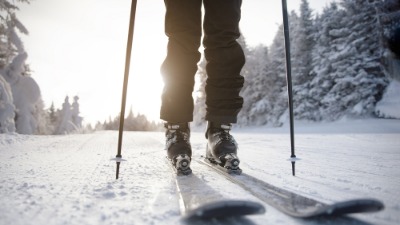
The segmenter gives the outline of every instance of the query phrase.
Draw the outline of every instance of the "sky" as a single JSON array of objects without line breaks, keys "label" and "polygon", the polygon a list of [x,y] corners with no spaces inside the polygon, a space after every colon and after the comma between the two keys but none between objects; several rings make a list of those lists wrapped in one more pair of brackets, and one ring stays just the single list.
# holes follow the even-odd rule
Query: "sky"
[{"label": "sky", "polygon": [[[55,108],[60,108],[66,97],[72,102],[75,95],[79,95],[80,111],[85,123],[93,124],[98,121],[102,122],[118,115],[121,107],[122,87],[124,72],[131,0],[32,0],[30,4],[21,4],[17,16],[29,31],[29,35],[22,37],[28,56],[27,62],[32,70],[32,76],[38,83],[41,89],[42,98],[47,109],[54,102]],[[164,59],[166,54],[167,39],[164,33],[164,21],[165,7],[162,0],[138,0],[127,98],[127,111],[131,108],[135,114],[139,113],[144,114],[151,120],[159,121],[160,98],[163,85],[160,73],[160,66]],[[242,4],[242,15],[240,26],[242,34],[251,48],[260,44],[267,45],[271,43],[282,20],[281,0],[244,0]],[[309,0],[311,8],[318,12],[332,0]],[[299,10],[300,0],[287,0],[288,11]]]}]

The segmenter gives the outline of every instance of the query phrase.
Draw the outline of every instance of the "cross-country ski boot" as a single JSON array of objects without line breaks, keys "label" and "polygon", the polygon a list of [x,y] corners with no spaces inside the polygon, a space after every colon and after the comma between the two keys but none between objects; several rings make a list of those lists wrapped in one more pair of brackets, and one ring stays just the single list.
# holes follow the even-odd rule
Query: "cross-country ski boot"
[{"label": "cross-country ski boot", "polygon": [[238,167],[240,162],[237,156],[237,151],[238,147],[237,143],[233,137],[229,132],[232,126],[231,124],[226,124],[209,122],[207,127],[206,136],[208,140],[206,154],[206,159],[212,163],[216,164],[222,167],[225,172],[232,174],[241,174],[242,170]]},{"label": "cross-country ski boot", "polygon": [[191,147],[189,139],[190,139],[190,129],[188,123],[180,123],[176,124],[166,123],[165,125],[166,131],[165,136],[166,134],[166,144],[165,148],[167,151],[167,156],[173,168],[178,175],[187,175],[192,173],[190,166],[191,159],[192,153]]}]

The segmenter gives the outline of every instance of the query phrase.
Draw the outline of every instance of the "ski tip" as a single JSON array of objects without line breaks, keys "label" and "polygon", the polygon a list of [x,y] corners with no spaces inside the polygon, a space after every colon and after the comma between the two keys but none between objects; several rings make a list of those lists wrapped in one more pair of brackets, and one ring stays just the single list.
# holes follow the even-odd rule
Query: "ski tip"
[{"label": "ski tip", "polygon": [[302,218],[306,218],[327,217],[333,217],[342,216],[350,214],[363,213],[369,213],[378,212],[384,209],[384,205],[381,201],[374,199],[370,199],[356,199],[339,202],[328,205],[321,207],[313,212],[309,212],[304,214],[296,214],[291,216]]},{"label": "ski tip", "polygon": [[384,209],[385,207],[382,201],[375,199],[369,198],[365,198],[367,199],[356,199],[343,202],[337,205],[343,208],[342,211],[344,211],[343,209],[347,210],[349,212],[347,213],[351,213],[370,212],[368,213],[374,212],[378,212]]}]

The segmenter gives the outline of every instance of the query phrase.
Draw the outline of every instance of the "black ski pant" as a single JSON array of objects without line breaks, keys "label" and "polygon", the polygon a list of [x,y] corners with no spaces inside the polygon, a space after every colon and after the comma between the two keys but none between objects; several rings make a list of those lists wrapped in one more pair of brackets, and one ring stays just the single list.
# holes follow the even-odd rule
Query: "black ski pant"
[{"label": "black ski pant", "polygon": [[[170,123],[191,122],[193,118],[193,112],[194,106],[192,94],[194,87],[197,64],[201,57],[199,50],[203,28],[204,31],[203,44],[205,52],[207,78],[205,87],[206,97],[206,120],[211,122],[230,123],[235,123],[239,112],[243,104],[243,99],[239,94],[245,79],[239,74],[245,62],[244,52],[236,40],[240,37],[239,25],[242,0],[165,0],[166,9],[165,24],[165,32],[168,38],[167,55],[161,67],[164,84],[160,114],[161,119]],[[203,27],[201,10],[203,3],[205,11]]]}]

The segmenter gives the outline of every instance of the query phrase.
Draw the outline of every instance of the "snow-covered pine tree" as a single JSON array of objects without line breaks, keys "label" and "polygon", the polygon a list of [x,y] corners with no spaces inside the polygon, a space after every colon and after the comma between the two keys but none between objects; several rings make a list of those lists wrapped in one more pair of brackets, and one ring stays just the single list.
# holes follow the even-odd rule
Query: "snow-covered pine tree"
[{"label": "snow-covered pine tree", "polygon": [[302,110],[309,113],[304,116],[309,119],[318,121],[323,119],[322,111],[323,107],[328,107],[322,103],[322,100],[332,87],[335,81],[332,75],[336,72],[336,68],[332,66],[333,62],[331,57],[334,53],[332,44],[333,44],[335,38],[331,33],[332,30],[338,30],[344,27],[341,23],[341,19],[344,15],[344,11],[339,9],[337,2],[332,2],[328,7],[324,8],[322,14],[315,20],[316,32],[316,45],[312,52],[312,65],[313,69],[310,73],[313,78],[309,85],[309,98],[305,101],[307,104],[307,110]]},{"label": "snow-covered pine tree", "polygon": [[58,114],[56,111],[54,104],[54,102],[53,101],[47,113],[49,116],[49,125],[48,123],[49,129],[50,129],[52,134],[56,133],[55,132],[55,130],[58,125],[57,126],[57,121],[59,121]]},{"label": "snow-covered pine tree", "polygon": [[132,107],[131,105],[130,110],[127,117],[125,118],[124,123],[124,130],[133,131],[137,129],[137,126],[135,118]]},{"label": "snow-covered pine tree", "polygon": [[71,105],[69,102],[69,98],[67,95],[63,104],[60,112],[59,110],[59,116],[60,120],[56,135],[57,134],[66,134],[70,133],[76,129],[72,121],[72,116]]},{"label": "snow-covered pine tree", "polygon": [[378,26],[379,24],[382,35],[384,39],[383,42],[384,46],[387,47],[385,44],[387,44],[387,39],[389,39],[393,34],[396,28],[400,27],[400,1],[396,0],[370,0],[369,2],[374,6],[377,12]]},{"label": "snow-covered pine tree", "polygon": [[339,21],[341,27],[334,27],[328,31],[332,39],[330,43],[331,53],[330,58],[334,72],[330,74],[331,82],[331,87],[321,101],[324,106],[322,112],[324,117],[330,120],[335,120],[346,115],[363,116],[371,114],[377,101],[381,98],[383,91],[387,84],[387,80],[380,68],[380,57],[379,32],[376,28],[376,12],[372,5],[366,1],[358,0],[344,0],[340,3],[343,8],[339,14],[343,14]]},{"label": "snow-covered pine tree", "polygon": [[4,78],[0,75],[0,133],[4,133],[15,132],[16,128],[15,127],[14,116],[15,118],[15,107],[13,103],[11,88]]},{"label": "snow-covered pine tree", "polygon": [[105,130],[118,130],[119,128],[119,119],[120,117],[118,116],[112,120],[111,116],[109,116],[108,121],[104,121],[103,126]]},{"label": "snow-covered pine tree", "polygon": [[40,89],[38,85],[33,78],[31,78],[27,72],[25,65],[25,60],[27,59],[27,55],[25,52],[21,52],[21,53],[14,57],[13,61],[1,72],[0,72],[8,83],[10,84],[13,96],[14,103],[16,110],[16,116],[15,120],[17,133],[26,134],[38,134],[38,123],[37,118],[41,118],[37,113],[44,113],[43,109],[42,111],[37,109],[44,106],[39,104],[41,103]]},{"label": "snow-covered pine tree", "polygon": [[35,133],[35,134],[44,135],[49,135],[54,134],[54,127],[51,126],[50,117],[50,116],[46,110],[45,109],[45,104],[42,99],[38,99],[40,100],[34,105],[34,114],[33,112],[34,117],[37,122],[37,129]]},{"label": "snow-covered pine tree", "polygon": [[78,102],[79,98],[78,96],[74,96],[74,102],[73,102],[71,107],[72,115],[72,122],[75,126],[77,128],[82,128],[82,125],[83,117],[80,116],[79,104]]},{"label": "snow-covered pine tree", "polygon": [[264,77],[265,77],[265,69],[267,61],[268,53],[268,48],[263,45],[259,45],[253,48],[249,48],[246,43],[244,38],[240,38],[239,42],[244,50],[246,62],[241,72],[241,74],[245,79],[244,85],[240,94],[243,97],[244,101],[243,107],[238,116],[238,124],[241,126],[250,125],[255,120],[251,116],[250,112],[254,106],[254,104],[262,98],[261,94],[262,86],[258,84],[258,81]]},{"label": "snow-covered pine tree", "polygon": [[136,130],[139,131],[148,131],[150,128],[150,124],[147,118],[144,114],[140,114],[140,113],[136,116],[135,120],[137,121],[138,126]]},{"label": "snow-covered pine tree", "polygon": [[310,83],[313,78],[312,67],[312,52],[315,46],[315,40],[316,28],[313,17],[313,10],[311,9],[307,0],[302,0],[300,7],[300,16],[298,17],[292,14],[291,19],[292,23],[290,27],[291,36],[291,54],[292,66],[294,110],[295,117],[298,119],[312,119],[311,113],[315,110],[312,106],[314,101],[310,94]]},{"label": "snow-covered pine tree", "polygon": [[[48,133],[45,129],[46,117],[44,109],[44,105],[41,99],[39,86],[31,76],[29,67],[25,62],[27,58],[27,54],[25,51],[22,40],[18,37],[18,32],[24,34],[28,34],[27,30],[24,26],[18,19],[15,13],[19,8],[15,5],[15,1],[11,2],[7,0],[0,0],[0,11],[2,12],[0,18],[0,75],[4,77],[6,82],[10,85],[12,92],[16,115],[15,118],[16,132],[24,134],[33,134]],[[29,3],[29,0],[18,0],[16,2]]]},{"label": "snow-covered pine tree", "polygon": [[104,124],[103,124],[99,121],[98,120],[96,124],[95,125],[94,131],[95,129],[95,131],[104,130],[105,128],[104,129]]},{"label": "snow-covered pine tree", "polygon": [[[309,50],[307,47],[305,29],[301,26],[303,26],[301,19],[295,11],[291,11],[289,19],[289,29],[291,60],[291,64],[292,78],[293,86],[303,83],[302,81],[305,77],[302,71],[305,69],[307,57],[306,56]],[[292,91],[295,91],[294,87]]]},{"label": "snow-covered pine tree", "polygon": [[[135,116],[131,107],[127,117],[124,120],[124,130],[127,131],[150,131],[161,130],[162,124],[157,124],[157,123],[153,121],[149,121],[147,117],[143,114],[139,113]],[[108,122],[104,121],[102,125],[99,121],[95,126],[95,130],[119,130],[120,122],[120,117],[119,115],[113,119],[109,116]]]},{"label": "snow-covered pine tree", "polygon": [[194,100],[193,124],[195,127],[199,127],[205,124],[206,106],[206,101],[205,86],[207,77],[206,68],[205,70],[206,65],[206,61],[203,57],[198,66],[198,70],[196,74],[196,82],[198,82],[198,88],[195,95]]},{"label": "snow-covered pine tree", "polygon": [[[19,8],[15,5],[15,1],[4,0],[0,0],[0,10],[1,14],[0,19],[0,69],[3,69],[13,61],[14,57],[18,55],[21,51],[22,43],[17,34],[17,29],[21,33],[27,35],[28,31],[17,18],[15,13]],[[18,0],[16,2],[29,3],[29,0]]]},{"label": "snow-covered pine tree", "polygon": [[264,70],[263,76],[260,76],[256,81],[258,85],[257,90],[258,93],[261,98],[255,103],[250,112],[251,123],[254,125],[264,125],[269,123],[276,127],[281,125],[280,117],[283,115],[287,108],[287,94],[286,79],[285,54],[283,30],[283,24],[279,28],[271,46],[270,46],[266,63]]},{"label": "snow-covered pine tree", "polygon": [[380,35],[382,48],[381,52],[382,60],[381,59],[382,66],[386,75],[390,79],[390,84],[386,87],[385,92],[381,100],[376,104],[375,113],[378,117],[389,118],[395,118],[399,119],[398,108],[400,100],[398,93],[397,95],[400,85],[400,13],[400,1],[396,0],[377,0],[370,2],[374,5],[377,12],[377,25],[380,29]]},{"label": "snow-covered pine tree", "polygon": [[371,2],[374,5],[377,12],[377,24],[380,29],[380,35],[382,47],[381,53],[382,55],[382,64],[385,69],[384,71],[387,76],[392,79],[400,80],[400,45],[398,40],[394,41],[396,29],[398,33],[400,30],[400,1],[396,0],[376,0]]}]

